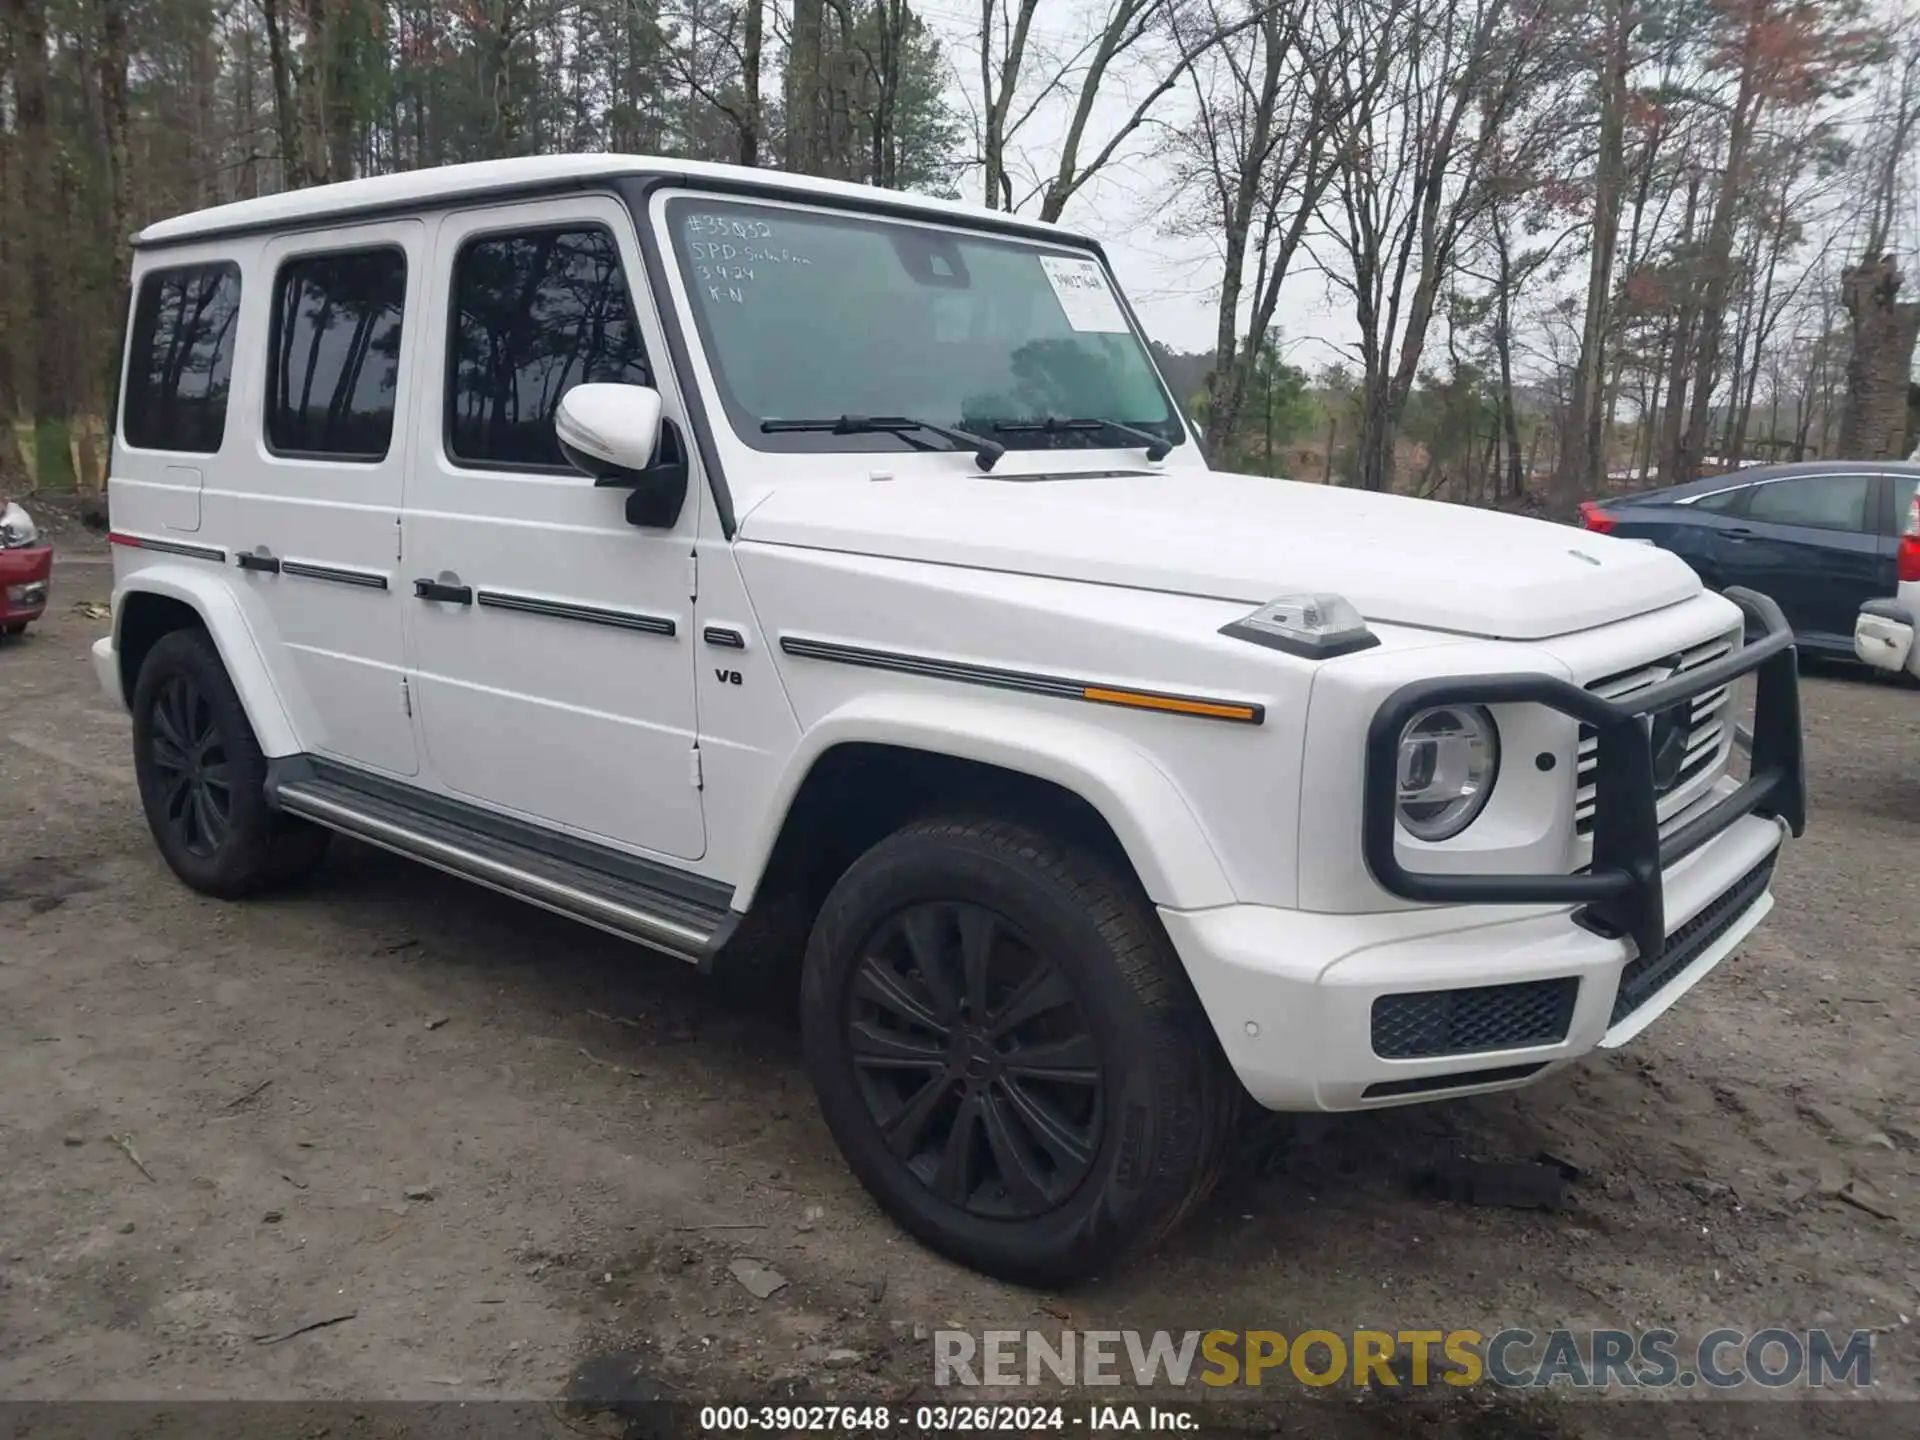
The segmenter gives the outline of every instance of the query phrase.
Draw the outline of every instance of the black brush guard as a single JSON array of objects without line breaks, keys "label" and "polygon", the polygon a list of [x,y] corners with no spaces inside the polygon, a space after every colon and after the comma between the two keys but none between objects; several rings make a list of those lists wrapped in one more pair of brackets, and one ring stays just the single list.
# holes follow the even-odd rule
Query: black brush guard
[{"label": "black brush guard", "polygon": [[[1439,678],[1411,683],[1394,692],[1375,714],[1367,738],[1362,840],[1364,860],[1376,881],[1389,893],[1416,902],[1450,904],[1521,903],[1582,905],[1581,921],[1602,933],[1631,938],[1640,956],[1658,955],[1666,935],[1662,875],[1665,868],[1750,814],[1783,819],[1796,837],[1805,829],[1805,800],[1796,654],[1792,632],[1777,604],[1766,595],[1735,586],[1724,593],[1746,616],[1746,643],[1726,656],[1612,702],[1574,684],[1544,675],[1491,675]],[[1593,727],[1597,735],[1596,820],[1590,869],[1580,874],[1438,874],[1409,871],[1396,858],[1398,751],[1403,729],[1416,714],[1438,705],[1538,703]],[[1661,839],[1648,716],[1757,671],[1750,775],[1734,792]]]}]

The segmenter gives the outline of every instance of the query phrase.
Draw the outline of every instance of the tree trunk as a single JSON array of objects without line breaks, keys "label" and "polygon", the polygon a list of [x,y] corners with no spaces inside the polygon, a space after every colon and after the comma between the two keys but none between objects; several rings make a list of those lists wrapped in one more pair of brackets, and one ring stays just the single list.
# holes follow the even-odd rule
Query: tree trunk
[{"label": "tree trunk", "polygon": [[[1516,499],[1524,492],[1527,478],[1522,466],[1512,366],[1513,294],[1516,283],[1505,224],[1496,206],[1491,218],[1498,267],[1492,340],[1495,348],[1499,373],[1498,418],[1497,433],[1504,437],[1506,452],[1505,489]],[[1497,498],[1502,488],[1497,476],[1494,488]]]},{"label": "tree trunk", "polygon": [[759,166],[762,122],[761,84],[764,20],[764,0],[746,0],[744,18],[744,41],[742,55],[743,114],[738,125],[738,161],[742,166],[755,167]]},{"label": "tree trunk", "polygon": [[65,488],[69,400],[63,338],[69,322],[59,278],[62,207],[56,194],[48,116],[47,14],[44,0],[8,0],[15,37],[15,110],[22,157],[22,191],[26,244],[33,366],[22,377],[26,410],[33,423],[35,439],[35,484]]},{"label": "tree trunk", "polygon": [[[1217,311],[1215,361],[1209,384],[1209,416],[1205,442],[1210,453],[1219,454],[1237,426],[1251,367],[1238,363],[1239,311],[1250,235],[1270,145],[1284,56],[1277,25],[1270,21],[1265,27],[1264,64],[1254,108],[1252,131],[1242,155],[1224,231],[1225,251],[1221,290]],[[1260,331],[1249,328],[1249,352],[1264,338]]]},{"label": "tree trunk", "polygon": [[1597,494],[1606,468],[1604,369],[1611,322],[1613,279],[1625,190],[1625,115],[1632,40],[1638,17],[1622,2],[1609,7],[1609,42],[1601,72],[1598,146],[1594,182],[1594,211],[1587,293],[1579,354],[1550,496],[1550,514],[1569,520],[1582,493]]},{"label": "tree trunk", "polygon": [[828,117],[823,103],[825,83],[825,33],[823,0],[794,0],[785,89],[786,124],[786,169],[807,174],[818,174],[825,159]]},{"label": "tree trunk", "polygon": [[288,189],[299,189],[314,183],[307,165],[299,113],[296,107],[290,60],[280,9],[280,0],[260,0],[268,44],[275,122],[285,183]]},{"label": "tree trunk", "polygon": [[[1661,415],[1658,462],[1662,484],[1673,485],[1693,477],[1680,466],[1688,387],[1689,365],[1696,313],[1695,292],[1691,280],[1676,308],[1663,363],[1667,369],[1667,392]],[[1684,252],[1691,248],[1700,189],[1700,178],[1696,173],[1689,178],[1684,216],[1676,247]]]},{"label": "tree trunk", "polygon": [[1397,413],[1390,403],[1388,378],[1382,370],[1367,375],[1364,391],[1358,455],[1359,481],[1362,488],[1374,491],[1392,491],[1394,478],[1394,442],[1397,429]]},{"label": "tree trunk", "polygon": [[1902,302],[1896,299],[1903,280],[1890,254],[1850,268],[1843,279],[1843,299],[1851,319],[1852,343],[1846,370],[1846,389],[1838,451],[1845,459],[1872,460],[1905,458],[1908,450],[1910,376],[1916,340],[1920,335],[1920,302]]},{"label": "tree trunk", "polygon": [[1758,71],[1764,62],[1763,31],[1769,8],[1763,1],[1756,7],[1746,35],[1740,83],[1731,115],[1726,163],[1711,217],[1703,263],[1705,281],[1701,300],[1691,406],[1683,439],[1672,458],[1673,483],[1695,478],[1703,459],[1720,368],[1722,335],[1733,278],[1737,204],[1746,176],[1748,148],[1763,101]]},{"label": "tree trunk", "polygon": [[361,43],[361,28],[366,22],[353,0],[336,0],[328,9],[325,34],[320,37],[323,59],[323,127],[326,140],[327,179],[336,182],[353,178],[356,141],[356,115],[355,90]]},{"label": "tree trunk", "polygon": [[996,84],[993,74],[995,0],[981,0],[980,65],[982,116],[982,152],[984,203],[988,208],[1014,209],[1011,181],[1006,169],[1007,126],[1026,55],[1026,49],[1038,0],[1003,0],[1018,7]]},{"label": "tree trunk", "polygon": [[102,47],[98,67],[103,107],[106,158],[109,180],[109,224],[112,237],[114,296],[119,309],[124,310],[125,291],[130,267],[131,185],[128,139],[128,48],[126,0],[101,0]]}]

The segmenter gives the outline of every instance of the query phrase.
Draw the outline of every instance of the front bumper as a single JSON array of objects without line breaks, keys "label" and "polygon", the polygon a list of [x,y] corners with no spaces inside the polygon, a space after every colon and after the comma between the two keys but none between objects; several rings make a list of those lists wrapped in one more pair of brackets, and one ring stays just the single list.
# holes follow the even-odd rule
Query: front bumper
[{"label": "front bumper", "polygon": [[[1461,906],[1366,915],[1333,915],[1240,904],[1199,911],[1161,910],[1161,916],[1232,1067],[1256,1102],[1275,1110],[1352,1110],[1525,1084],[1595,1049],[1621,1045],[1642,1031],[1739,946],[1773,906],[1765,874],[1788,832],[1784,821],[1748,815],[1673,865],[1662,878],[1676,939],[1688,945],[1671,968],[1639,964],[1628,939],[1604,936],[1571,922],[1565,907],[1517,915],[1507,906]],[[1399,1058],[1376,1053],[1383,1033],[1376,1014],[1407,997],[1457,996],[1469,988],[1555,986],[1572,993],[1555,1038]],[[1645,988],[1629,987],[1634,1004],[1617,1018],[1623,975],[1631,969],[1648,975]],[[1761,870],[1746,902],[1722,914],[1716,904]]]},{"label": "front bumper", "polygon": [[[1256,1100],[1275,1109],[1346,1109],[1522,1084],[1595,1047],[1621,1044],[1640,1032],[1738,946],[1771,908],[1771,866],[1784,839],[1805,826],[1796,659],[1792,634],[1776,604],[1753,591],[1728,590],[1749,622],[1745,647],[1614,702],[1546,675],[1488,675],[1435,679],[1404,686],[1380,705],[1367,737],[1362,853],[1381,889],[1430,908],[1379,914],[1320,914],[1244,906],[1161,914],[1231,1063]],[[1597,806],[1591,866],[1577,874],[1438,874],[1408,871],[1396,857],[1398,739],[1411,717],[1431,706],[1498,702],[1544,704],[1594,728],[1598,738]],[[1751,674],[1756,680],[1750,775],[1722,779],[1692,817],[1662,837],[1658,817],[1650,717]]]},{"label": "front bumper", "polygon": [[0,550],[0,625],[10,625],[38,619],[45,611],[50,585],[52,549],[46,545]]},{"label": "front bumper", "polygon": [[127,698],[123,692],[117,653],[112,635],[96,640],[89,650],[97,681],[104,695],[119,708],[127,708]]},{"label": "front bumper", "polygon": [[1915,618],[1910,611],[1894,600],[1878,600],[1865,603],[1858,614],[1854,636],[1854,649],[1857,658],[1866,665],[1891,673],[1908,671],[1920,678],[1920,654],[1915,651]]}]

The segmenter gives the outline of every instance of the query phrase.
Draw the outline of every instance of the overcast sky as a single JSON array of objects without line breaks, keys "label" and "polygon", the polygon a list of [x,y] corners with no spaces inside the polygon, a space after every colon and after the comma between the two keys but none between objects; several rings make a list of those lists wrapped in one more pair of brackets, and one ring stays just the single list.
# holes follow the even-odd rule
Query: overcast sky
[{"label": "overcast sky", "polygon": [[[1171,234],[1167,222],[1176,202],[1164,153],[1169,137],[1160,126],[1181,124],[1192,114],[1192,87],[1184,83],[1163,99],[1156,117],[1138,130],[1119,159],[1075,196],[1062,220],[1069,226],[1101,241],[1152,337],[1183,351],[1205,351],[1214,345],[1216,293],[1221,269],[1219,246],[1204,233]],[[1305,251],[1297,256],[1275,316],[1286,338],[1285,359],[1312,372],[1331,361],[1355,362],[1348,347],[1357,339],[1349,298],[1329,286]],[[949,100],[972,134],[979,107],[979,0],[914,0],[914,8],[941,39],[951,78]],[[1040,0],[1021,104],[1080,47],[1110,11],[1110,0]],[[1075,95],[1070,89],[1041,107],[1009,148],[1017,198],[1032,184],[1035,166],[1052,168]],[[1154,77],[1142,64],[1111,78],[1101,93],[1082,153],[1095,153],[1127,117]],[[1920,180],[1915,180],[1902,244],[1920,247]],[[1908,11],[1917,0],[1873,0],[1870,11],[1883,23]],[[1836,114],[1861,113],[1874,102],[1865,91],[1836,107]],[[962,178],[962,193],[978,202],[981,177],[977,168]],[[1920,152],[1909,161],[1920,174]]]},{"label": "overcast sky", "polygon": [[[1169,166],[1153,156],[1167,141],[1151,123],[1136,132],[1124,155],[1074,197],[1062,222],[1100,240],[1152,338],[1186,352],[1212,349],[1221,261],[1219,246],[1205,235],[1169,235],[1166,221],[1173,203]],[[1275,319],[1287,335],[1287,360],[1311,371],[1342,356],[1334,346],[1356,338],[1323,280],[1302,256],[1283,291]],[[916,0],[914,8],[940,37],[953,80],[949,102],[970,126],[978,108],[978,0]],[[1108,9],[1103,0],[1040,0],[1034,31],[1035,58],[1029,71],[1036,85],[1053,69],[1038,56],[1066,57]],[[1043,106],[1015,139],[1010,159],[1015,170],[1055,161],[1073,97],[1068,93]],[[1136,90],[1152,80],[1141,70],[1111,78],[1098,101],[1082,154],[1096,152],[1133,110]],[[1191,88],[1183,85],[1162,100],[1159,119],[1177,124],[1192,110]],[[962,194],[977,202],[981,197],[977,168],[961,180]],[[1016,198],[1025,190],[1015,175]]]}]

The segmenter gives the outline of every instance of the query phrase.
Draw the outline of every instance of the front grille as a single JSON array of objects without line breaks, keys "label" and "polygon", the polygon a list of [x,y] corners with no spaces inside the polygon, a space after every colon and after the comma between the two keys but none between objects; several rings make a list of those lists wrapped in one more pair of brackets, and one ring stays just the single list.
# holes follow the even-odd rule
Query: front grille
[{"label": "front grille", "polygon": [[1374,1000],[1371,1017],[1372,1048],[1379,1057],[1399,1059],[1450,1055],[1558,1043],[1567,1035],[1579,986],[1577,978],[1568,978],[1459,989],[1383,995]]},{"label": "front grille", "polygon": [[1616,1024],[1629,1015],[1723,935],[1766,891],[1778,853],[1769,855],[1714,901],[1668,936],[1662,948],[1652,956],[1636,956],[1623,971],[1609,1024]]},{"label": "front grille", "polygon": [[[1685,745],[1685,758],[1675,777],[1657,792],[1662,800],[1675,795],[1703,776],[1715,775],[1724,765],[1732,744],[1731,690],[1725,684],[1694,697],[1689,703],[1692,708]],[[1738,633],[1730,633],[1679,652],[1593,681],[1585,688],[1605,699],[1621,699],[1730,653],[1736,642]],[[1590,837],[1595,827],[1598,767],[1598,739],[1593,727],[1582,724],[1579,729],[1575,823],[1577,836]],[[1662,803],[1658,806],[1663,834],[1682,807]]]}]

